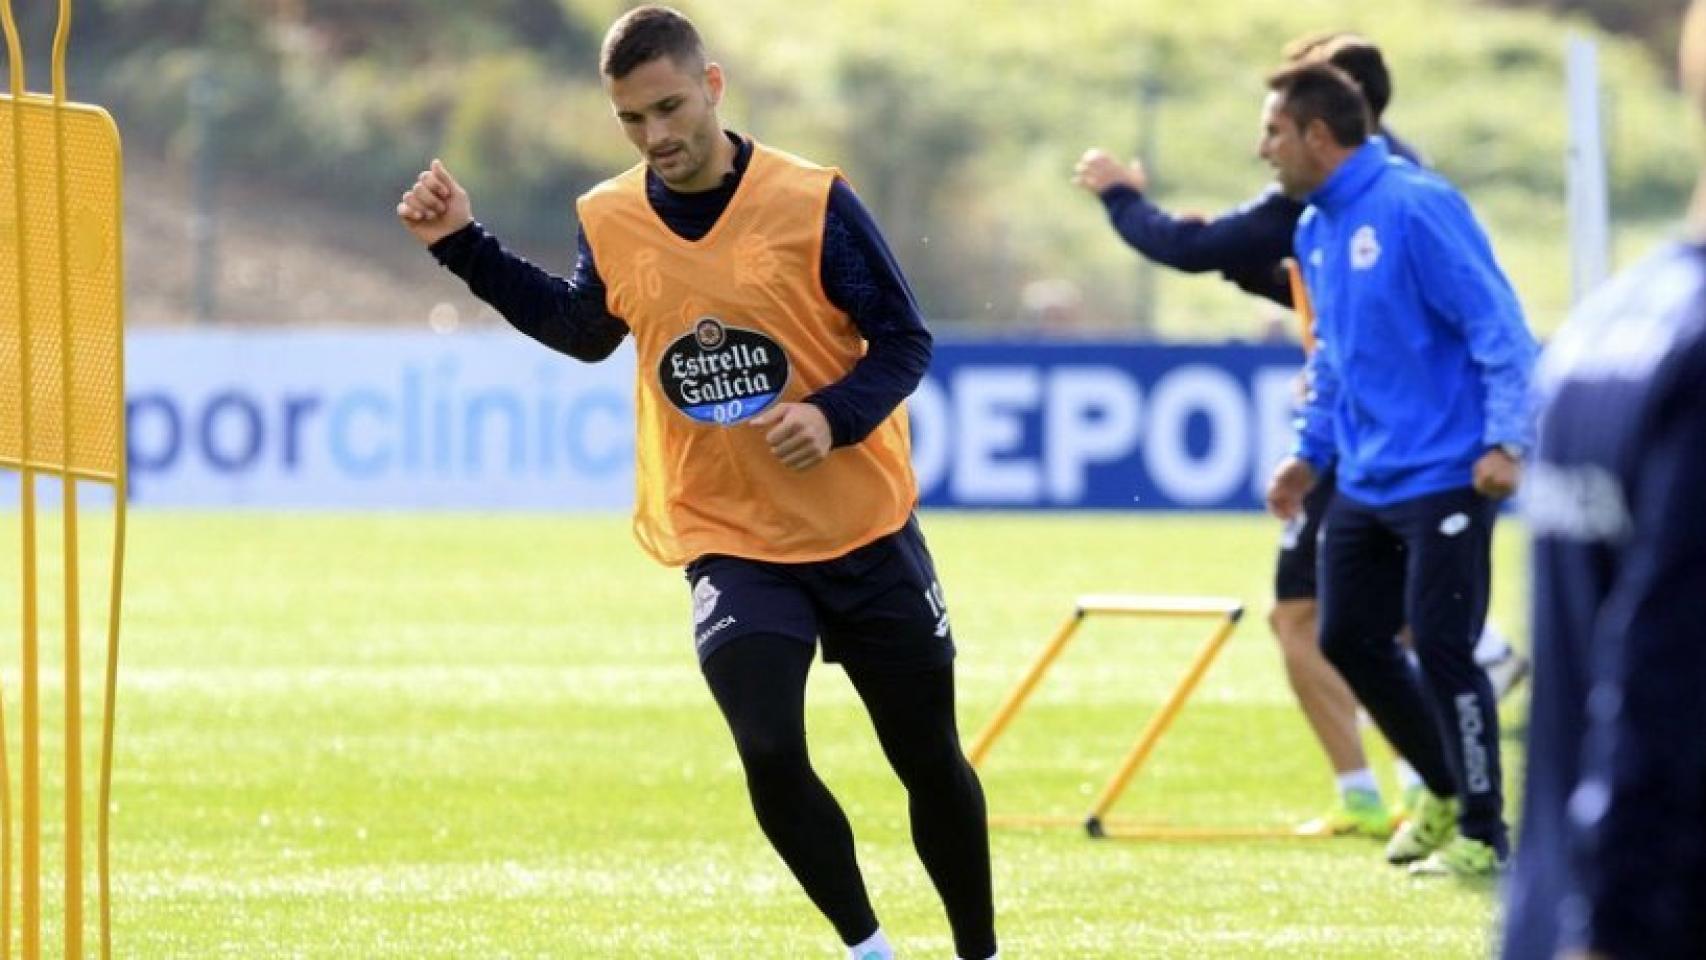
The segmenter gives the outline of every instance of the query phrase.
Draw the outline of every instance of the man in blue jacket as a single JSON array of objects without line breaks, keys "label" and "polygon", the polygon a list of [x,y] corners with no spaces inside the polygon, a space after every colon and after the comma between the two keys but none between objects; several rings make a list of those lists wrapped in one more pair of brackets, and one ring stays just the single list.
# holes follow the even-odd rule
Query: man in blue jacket
[{"label": "man in blue jacket", "polygon": [[[1706,738],[1700,736],[1699,702],[1706,685],[1706,514],[1699,502],[1706,485],[1706,190],[1697,190],[1687,239],[1667,244],[1585,301],[1547,349],[1535,376],[1542,405],[1534,466],[1523,496],[1532,537],[1535,675],[1520,840],[1507,893],[1504,956],[1512,960],[1551,960],[1555,957],[1692,958],[1706,956]],[[1685,87],[1706,111],[1706,3],[1696,0],[1685,21],[1680,60]]]},{"label": "man in blue jacket", "polygon": [[[1297,828],[1302,835],[1354,835],[1386,839],[1393,824],[1363,750],[1356,700],[1340,675],[1321,655],[1318,641],[1316,545],[1320,522],[1335,488],[1331,469],[1319,478],[1299,514],[1283,527],[1275,570],[1275,602],[1268,619],[1282,652],[1289,683],[1334,772],[1338,790],[1333,807]],[[1305,204],[1272,185],[1244,205],[1208,220],[1169,213],[1148,197],[1149,177],[1140,161],[1124,166],[1100,149],[1091,148],[1078,163],[1074,182],[1098,196],[1119,236],[1149,260],[1189,273],[1216,271],[1243,290],[1290,308],[1294,306],[1284,261],[1292,257],[1292,239]],[[1393,83],[1380,48],[1365,37],[1350,32],[1309,35],[1286,45],[1285,62],[1327,62],[1345,71],[1364,94],[1379,132],[1394,153],[1422,166],[1421,156],[1381,124],[1381,118],[1392,97]],[[1528,671],[1527,661],[1490,627],[1477,648],[1477,661],[1488,670],[1501,697]],[[1397,777],[1405,796],[1402,812],[1418,797],[1422,781],[1400,760]]]},{"label": "man in blue jacket", "polygon": [[[1337,461],[1338,491],[1324,521],[1320,560],[1321,647],[1396,749],[1415,767],[1427,786],[1417,810],[1387,845],[1387,858],[1420,874],[1491,875],[1509,855],[1502,796],[1496,699],[1486,674],[1475,666],[1472,647],[1486,616],[1496,501],[1514,494],[1531,429],[1525,400],[1536,349],[1512,289],[1465,201],[1444,179],[1391,156],[1353,80],[1329,64],[1290,67],[1270,79],[1260,150],[1289,196],[1309,203],[1293,240],[1317,315],[1318,347],[1310,359],[1310,391],[1300,413],[1297,452],[1277,467],[1267,495],[1270,508],[1283,519],[1294,515],[1321,472]],[[1421,677],[1393,639],[1406,621],[1412,629]]]}]

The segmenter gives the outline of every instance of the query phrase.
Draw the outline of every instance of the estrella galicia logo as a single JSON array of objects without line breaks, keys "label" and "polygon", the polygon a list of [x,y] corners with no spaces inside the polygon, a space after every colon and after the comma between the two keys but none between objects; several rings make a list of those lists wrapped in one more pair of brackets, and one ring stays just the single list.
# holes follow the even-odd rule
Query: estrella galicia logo
[{"label": "estrella galicia logo", "polygon": [[659,380],[666,398],[687,416],[702,423],[733,424],[751,418],[775,402],[787,384],[790,368],[786,354],[775,340],[757,331],[727,326],[715,317],[703,317],[696,322],[692,330],[673,341],[664,351],[659,365]]},{"label": "estrella galicia logo", "polygon": [[712,351],[721,347],[726,339],[726,332],[720,321],[710,317],[700,318],[695,325],[694,335],[701,349],[707,351]]}]

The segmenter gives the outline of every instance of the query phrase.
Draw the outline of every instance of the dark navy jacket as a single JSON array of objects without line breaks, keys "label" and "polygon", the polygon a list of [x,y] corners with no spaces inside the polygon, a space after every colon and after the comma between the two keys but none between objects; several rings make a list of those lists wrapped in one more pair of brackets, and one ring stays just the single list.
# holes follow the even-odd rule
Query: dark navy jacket
[{"label": "dark navy jacket", "polygon": [[[1292,306],[1290,288],[1280,263],[1292,255],[1293,234],[1306,205],[1287,197],[1274,185],[1246,203],[1211,220],[1178,217],[1167,212],[1130,186],[1115,186],[1099,195],[1114,227],[1125,242],[1156,263],[1191,273],[1216,271],[1247,292],[1267,298],[1287,307]],[[1419,166],[1424,164],[1418,152],[1383,128],[1381,132],[1393,153]]]},{"label": "dark navy jacket", "polygon": [[[824,411],[836,447],[860,442],[916,389],[928,366],[933,343],[914,297],[872,217],[845,181],[836,179],[828,202],[820,276],[828,300],[848,314],[867,343],[867,353],[846,377],[806,399]],[[557,277],[507,250],[477,222],[433,245],[431,253],[520,331],[557,351],[590,363],[607,358],[629,333],[625,322],[607,311],[605,289],[583,229],[578,236],[578,259],[571,278]],[[751,142],[729,133],[737,148],[735,167],[718,188],[700,193],[676,193],[647,171],[647,199],[668,227],[686,240],[697,240],[707,234],[726,208],[751,159]]]},{"label": "dark navy jacket", "polygon": [[1532,535],[1534,676],[1521,833],[1509,885],[1504,955],[1515,960],[1550,958],[1560,949],[1592,949],[1619,958],[1706,957],[1706,600],[1706,248],[1677,244],[1649,258],[1586,301],[1544,354],[1535,377],[1543,405],[1536,457],[1525,481],[1523,503]]}]

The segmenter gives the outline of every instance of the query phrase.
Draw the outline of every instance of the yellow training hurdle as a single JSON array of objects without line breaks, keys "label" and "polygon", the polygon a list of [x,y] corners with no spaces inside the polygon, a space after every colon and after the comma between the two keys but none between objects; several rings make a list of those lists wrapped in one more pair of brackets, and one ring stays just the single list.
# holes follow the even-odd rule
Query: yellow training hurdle
[{"label": "yellow training hurdle", "polygon": [[1074,607],[1004,699],[968,749],[968,758],[975,767],[980,767],[996,741],[1008,727],[1047,672],[1090,615],[1177,619],[1211,620],[1216,626],[1107,782],[1084,817],[1001,815],[990,816],[991,825],[1025,827],[1082,826],[1092,838],[1179,840],[1223,840],[1291,838],[1293,831],[1277,828],[1198,827],[1112,822],[1106,816],[1161,740],[1241,620],[1244,608],[1239,601],[1227,598],[1118,595],[1086,595],[1078,598]]},{"label": "yellow training hurdle", "polygon": [[[84,861],[77,481],[112,485],[115,505],[96,840],[101,957],[111,957],[109,817],[126,510],[122,293],[122,158],[117,128],[105,110],[66,101],[65,62],[72,16],[70,0],[60,0],[52,55],[52,95],[30,94],[25,88],[25,61],[11,0],[0,0],[9,70],[8,94],[0,97],[0,466],[20,473],[22,556],[20,946],[26,960],[40,958],[42,945],[42,846],[39,627],[37,601],[36,478],[56,475],[61,481],[64,533],[64,955],[84,956]],[[12,821],[10,765],[0,713],[0,956],[12,956]]]}]

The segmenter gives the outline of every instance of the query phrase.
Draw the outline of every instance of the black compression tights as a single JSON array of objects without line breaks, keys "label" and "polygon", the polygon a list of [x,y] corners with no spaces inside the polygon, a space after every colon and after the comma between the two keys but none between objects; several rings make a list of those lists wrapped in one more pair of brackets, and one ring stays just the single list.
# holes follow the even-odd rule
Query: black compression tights
[{"label": "black compression tights", "polygon": [[[809,896],[848,945],[860,942],[876,931],[877,923],[855,859],[851,828],[839,805],[809,765],[803,715],[805,685],[814,650],[808,644],[782,636],[751,635],[730,643],[707,660],[704,669],[709,686],[734,735],[759,825]],[[986,813],[981,786],[961,750],[954,718],[954,685],[951,665],[927,672],[876,676],[854,668],[847,672],[867,708],[887,758],[908,791],[912,835],[916,849],[944,903],[959,956],[984,959],[995,952]]]}]

